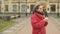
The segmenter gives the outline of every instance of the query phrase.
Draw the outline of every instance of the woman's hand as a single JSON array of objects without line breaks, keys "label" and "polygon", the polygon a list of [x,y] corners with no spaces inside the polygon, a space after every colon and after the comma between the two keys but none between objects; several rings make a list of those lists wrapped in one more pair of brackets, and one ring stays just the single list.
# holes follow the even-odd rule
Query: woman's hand
[{"label": "woman's hand", "polygon": [[46,19],[42,19],[47,22],[48,20],[48,18],[44,18]]}]

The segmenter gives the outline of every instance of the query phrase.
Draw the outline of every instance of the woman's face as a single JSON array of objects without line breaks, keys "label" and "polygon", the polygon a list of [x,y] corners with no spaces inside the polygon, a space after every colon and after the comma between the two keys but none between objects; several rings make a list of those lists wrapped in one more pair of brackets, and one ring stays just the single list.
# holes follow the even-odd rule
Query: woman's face
[{"label": "woman's face", "polygon": [[43,8],[41,7],[40,7],[36,10],[39,12],[43,12]]}]

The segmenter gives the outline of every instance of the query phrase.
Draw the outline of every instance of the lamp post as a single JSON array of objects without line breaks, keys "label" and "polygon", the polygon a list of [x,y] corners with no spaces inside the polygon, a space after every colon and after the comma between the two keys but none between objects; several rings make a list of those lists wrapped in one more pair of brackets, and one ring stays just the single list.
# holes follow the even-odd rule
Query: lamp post
[{"label": "lamp post", "polygon": [[28,8],[27,4],[27,0],[26,1],[26,17],[27,15],[27,6]]},{"label": "lamp post", "polygon": [[59,17],[59,0],[58,1],[58,6],[57,17]]},{"label": "lamp post", "polygon": [[20,18],[20,0],[18,0],[18,6],[19,16]]}]

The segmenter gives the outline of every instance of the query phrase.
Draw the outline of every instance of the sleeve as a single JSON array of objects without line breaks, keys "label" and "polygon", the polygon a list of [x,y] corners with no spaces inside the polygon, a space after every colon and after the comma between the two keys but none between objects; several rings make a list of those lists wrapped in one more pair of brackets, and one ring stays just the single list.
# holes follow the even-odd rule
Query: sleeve
[{"label": "sleeve", "polygon": [[47,23],[46,21],[44,26],[47,26],[48,25],[48,21]]},{"label": "sleeve", "polygon": [[38,22],[36,18],[31,18],[31,23],[33,28],[40,28],[44,26],[45,25],[45,21],[43,20],[42,20]]}]

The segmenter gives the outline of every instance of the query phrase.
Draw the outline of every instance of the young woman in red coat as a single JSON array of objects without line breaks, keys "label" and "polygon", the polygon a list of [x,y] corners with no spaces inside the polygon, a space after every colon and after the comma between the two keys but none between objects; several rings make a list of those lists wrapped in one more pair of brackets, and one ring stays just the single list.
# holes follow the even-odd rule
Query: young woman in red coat
[{"label": "young woman in red coat", "polygon": [[46,34],[46,27],[48,23],[47,21],[48,21],[45,17],[43,11],[43,7],[39,5],[38,5],[34,8],[34,12],[31,18],[32,30],[32,34]]}]

